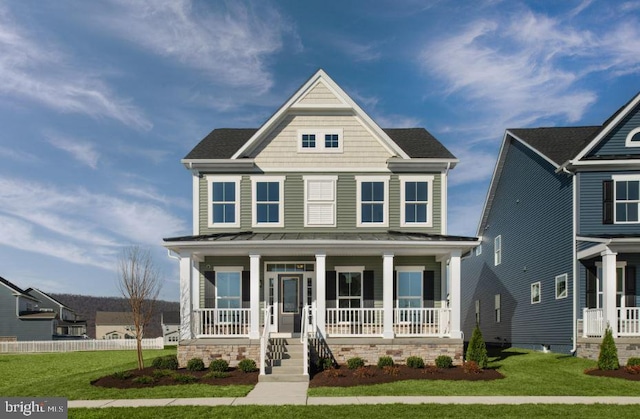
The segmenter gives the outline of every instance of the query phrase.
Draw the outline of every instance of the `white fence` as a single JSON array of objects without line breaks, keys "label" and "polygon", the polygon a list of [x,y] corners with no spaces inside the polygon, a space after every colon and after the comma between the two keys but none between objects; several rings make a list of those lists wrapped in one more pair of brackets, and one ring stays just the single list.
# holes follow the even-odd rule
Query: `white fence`
[{"label": "white fence", "polygon": [[[0,342],[0,353],[23,353],[54,352],[91,351],[114,350],[133,350],[137,348],[136,339],[91,340],[83,340],[30,341]],[[162,337],[156,338],[142,339],[142,349],[164,349],[164,342]]]}]

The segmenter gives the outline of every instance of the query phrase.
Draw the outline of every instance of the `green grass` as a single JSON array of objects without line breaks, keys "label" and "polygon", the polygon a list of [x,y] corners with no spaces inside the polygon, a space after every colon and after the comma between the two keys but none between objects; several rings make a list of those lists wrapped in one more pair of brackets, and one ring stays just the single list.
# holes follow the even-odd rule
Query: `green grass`
[{"label": "green grass", "polygon": [[[214,386],[202,384],[190,384],[125,390],[94,387],[89,382],[93,380],[120,371],[136,368],[136,351],[106,351],[41,354],[0,354],[0,395],[7,397],[65,397],[71,400],[115,399],[186,397],[241,397],[247,394],[254,386]],[[145,366],[150,366],[153,358],[176,353],[176,348],[144,351]]]},{"label": "green grass", "polygon": [[619,418],[638,418],[638,406],[630,405],[478,405],[438,405],[434,404],[412,405],[393,404],[391,405],[352,405],[330,406],[223,406],[219,407],[181,406],[157,408],[115,408],[93,409],[72,409],[69,413],[69,419],[92,419],[115,418],[140,419],[147,418],[169,418],[173,419],[211,417],[220,418],[261,418],[270,419],[275,417],[292,418],[324,419],[328,417],[335,418],[351,418],[366,417],[370,419],[383,418],[420,418],[424,417],[453,418],[555,418],[559,417],[570,418],[595,418],[612,417]]},{"label": "green grass", "polygon": [[502,352],[500,356],[490,358],[489,368],[497,368],[506,377],[500,380],[471,382],[464,381],[414,380],[368,386],[346,387],[322,387],[309,389],[308,396],[395,396],[408,395],[412,396],[425,395],[434,396],[457,395],[498,395],[515,396],[520,395],[545,396],[637,396],[640,392],[640,382],[610,378],[589,376],[583,373],[586,368],[595,368],[596,362],[565,355],[543,353],[511,348]]}]

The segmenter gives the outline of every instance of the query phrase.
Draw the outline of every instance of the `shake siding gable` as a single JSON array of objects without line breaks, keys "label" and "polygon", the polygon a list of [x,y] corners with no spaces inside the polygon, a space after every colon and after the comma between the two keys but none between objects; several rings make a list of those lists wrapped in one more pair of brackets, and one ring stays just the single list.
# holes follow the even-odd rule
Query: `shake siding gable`
[{"label": "shake siding gable", "polygon": [[318,83],[317,85],[312,88],[310,92],[301,99],[298,103],[306,105],[329,104],[342,104],[343,102],[333,94],[333,92],[322,83]]},{"label": "shake siding gable", "polygon": [[640,155],[640,144],[636,147],[626,147],[625,142],[627,135],[634,129],[640,127],[640,103],[609,133],[603,138],[600,142],[587,156],[587,158],[593,156],[609,156]]}]

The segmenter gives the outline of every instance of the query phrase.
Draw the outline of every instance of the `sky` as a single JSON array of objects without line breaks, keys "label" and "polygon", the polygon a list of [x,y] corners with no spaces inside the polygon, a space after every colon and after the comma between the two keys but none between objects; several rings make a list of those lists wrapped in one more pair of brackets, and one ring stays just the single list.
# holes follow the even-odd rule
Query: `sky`
[{"label": "sky", "polygon": [[382,127],[425,127],[461,160],[449,178],[448,234],[474,236],[504,131],[511,127],[599,125],[640,91],[640,0],[618,1],[599,0],[529,1],[514,0],[434,1],[398,0],[336,1],[305,1],[103,0],[95,3],[81,0],[0,0],[0,275],[20,287],[36,287],[46,292],[118,296],[117,260],[124,247],[137,245],[150,250],[165,280],[160,299],[178,300],[178,265],[162,246],[162,238],[192,234],[191,175],[179,161],[214,128],[258,128],[320,67]]}]

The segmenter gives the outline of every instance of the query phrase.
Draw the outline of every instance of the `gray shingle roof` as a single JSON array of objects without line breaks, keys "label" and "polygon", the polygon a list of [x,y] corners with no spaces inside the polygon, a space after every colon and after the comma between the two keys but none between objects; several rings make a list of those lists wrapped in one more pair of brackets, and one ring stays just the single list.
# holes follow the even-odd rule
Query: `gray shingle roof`
[{"label": "gray shingle roof", "polygon": [[509,129],[508,131],[522,140],[554,162],[558,165],[561,165],[578,154],[597,134],[602,128],[602,126],[582,126],[580,127],[561,127],[539,128]]},{"label": "gray shingle roof", "polygon": [[129,325],[133,324],[133,314],[130,312],[114,312],[96,311],[95,324],[98,325]]},{"label": "gray shingle roof", "polygon": [[[185,156],[185,160],[214,159],[228,159],[246,143],[258,129],[252,128],[237,129],[231,128],[221,128],[214,130],[203,139]],[[392,129],[383,129],[400,148],[412,158],[439,158],[452,159],[456,157],[424,128],[396,128]]]}]

